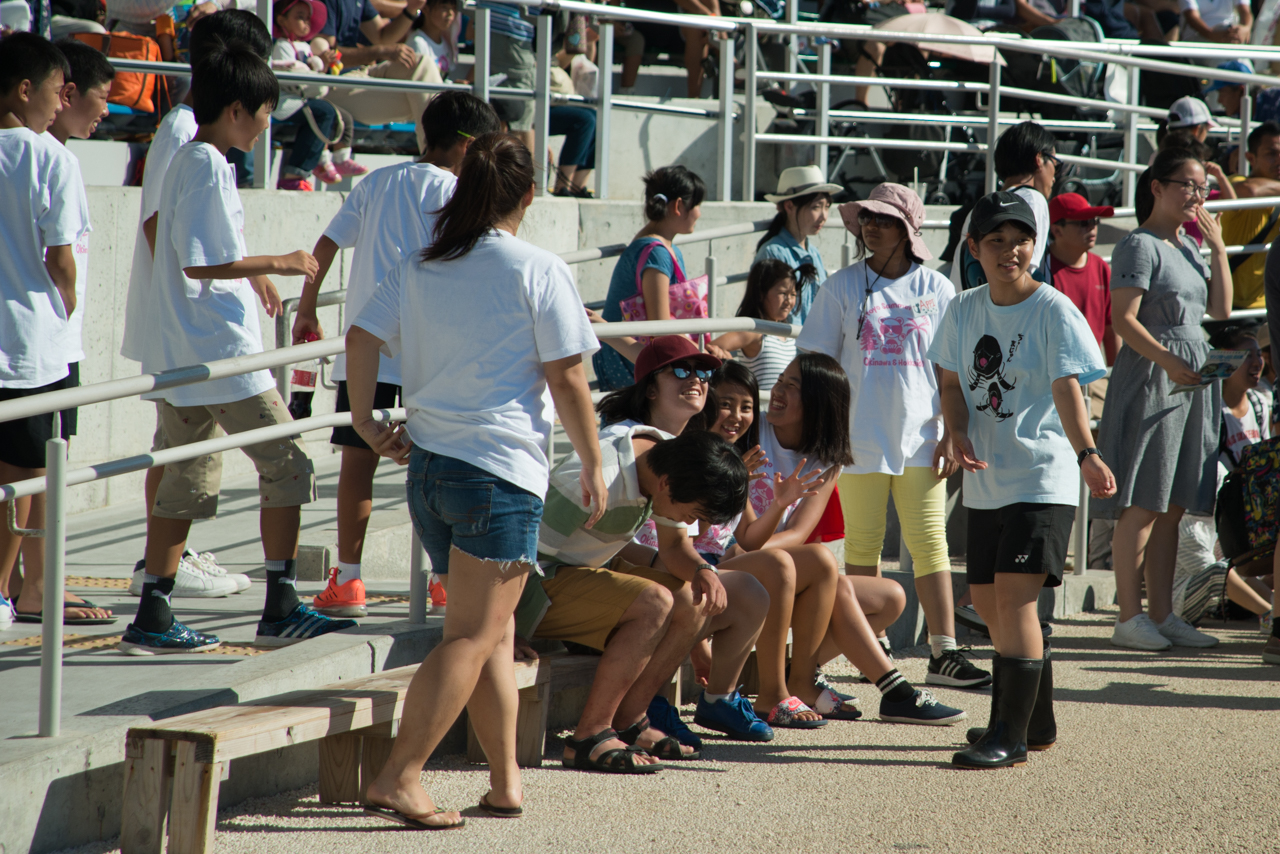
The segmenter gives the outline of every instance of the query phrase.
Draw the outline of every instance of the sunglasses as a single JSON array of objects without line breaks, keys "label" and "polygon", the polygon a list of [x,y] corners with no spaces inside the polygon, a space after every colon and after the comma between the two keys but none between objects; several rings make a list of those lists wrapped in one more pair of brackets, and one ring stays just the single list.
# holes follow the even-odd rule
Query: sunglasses
[{"label": "sunglasses", "polygon": [[1065,223],[1070,223],[1076,225],[1081,228],[1087,230],[1098,227],[1100,223],[1100,219],[1095,217],[1095,218],[1080,220],[1076,220],[1066,219],[1062,221]]},{"label": "sunglasses", "polygon": [[887,229],[892,227],[901,225],[901,220],[893,215],[867,212],[868,211],[860,211],[857,218],[859,224],[862,226],[873,224],[878,228]]},{"label": "sunglasses", "polygon": [[714,372],[712,369],[704,368],[694,368],[686,363],[681,363],[671,366],[671,370],[674,376],[680,380],[685,380],[694,375],[700,382],[709,382]]}]

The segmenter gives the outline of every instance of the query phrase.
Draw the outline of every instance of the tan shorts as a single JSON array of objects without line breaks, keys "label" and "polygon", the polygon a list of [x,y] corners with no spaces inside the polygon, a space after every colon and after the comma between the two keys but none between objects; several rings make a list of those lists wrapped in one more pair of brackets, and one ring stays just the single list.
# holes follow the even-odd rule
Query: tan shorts
[{"label": "tan shorts", "polygon": [[534,633],[536,638],[570,641],[602,651],[624,614],[634,601],[654,583],[662,584],[672,590],[677,590],[685,583],[668,573],[631,564],[616,556],[606,569],[583,567],[560,567],[553,578],[540,581],[551,603]]},{"label": "tan shorts", "polygon": [[[220,426],[229,435],[293,420],[277,390],[272,389],[253,397],[230,403],[177,408],[165,401],[159,401],[159,423],[157,439],[170,448],[212,439]],[[312,463],[294,438],[270,441],[241,448],[253,462],[258,472],[262,507],[292,507],[309,503],[316,499],[316,483]],[[152,513],[161,518],[184,519],[204,519],[216,516],[222,468],[220,453],[166,465]]]},{"label": "tan shorts", "polygon": [[1106,396],[1109,384],[1109,377],[1104,377],[1091,383],[1087,386],[1090,396],[1090,417],[1093,421],[1101,419]]}]

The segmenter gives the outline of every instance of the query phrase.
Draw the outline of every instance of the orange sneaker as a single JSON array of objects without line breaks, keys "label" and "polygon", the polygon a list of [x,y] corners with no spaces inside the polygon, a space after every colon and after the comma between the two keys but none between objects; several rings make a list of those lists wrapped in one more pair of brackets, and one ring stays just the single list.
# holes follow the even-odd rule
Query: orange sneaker
[{"label": "orange sneaker", "polygon": [[439,580],[437,575],[433,573],[430,577],[429,586],[429,591],[432,607],[432,611],[438,611],[443,612],[447,604],[446,590]]},{"label": "orange sneaker", "polygon": [[365,587],[360,579],[354,579],[341,585],[337,583],[338,569],[335,567],[330,569],[330,577],[324,592],[314,597],[313,606],[316,611],[327,616],[340,617],[363,617],[367,616]]}]

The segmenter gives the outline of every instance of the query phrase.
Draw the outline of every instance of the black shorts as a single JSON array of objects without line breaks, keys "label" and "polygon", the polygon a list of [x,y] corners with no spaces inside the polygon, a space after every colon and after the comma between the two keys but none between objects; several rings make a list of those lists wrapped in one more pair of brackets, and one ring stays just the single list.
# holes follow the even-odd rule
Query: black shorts
[{"label": "black shorts", "polygon": [[[19,468],[40,469],[45,467],[46,459],[45,443],[53,436],[53,413],[46,413],[12,421],[0,422],[0,461]],[[69,364],[69,376],[40,387],[27,389],[0,388],[0,402],[33,396],[53,391],[77,387],[79,383],[79,363]],[[78,412],[76,408],[61,411],[61,437],[67,439],[76,434]]]},{"label": "black shorts", "polygon": [[1060,585],[1076,508],[1070,505],[1027,503],[1017,503],[996,509],[968,509],[968,548],[967,577],[969,585],[994,583],[996,573],[1047,574],[1045,587],[1055,587]]},{"label": "black shorts", "polygon": [[[388,383],[377,382],[373,404],[373,409],[392,409],[400,405],[401,386]],[[347,426],[333,428],[331,444],[371,450],[353,427]],[[346,381],[338,381],[338,386],[335,413],[350,412],[350,407]]]}]

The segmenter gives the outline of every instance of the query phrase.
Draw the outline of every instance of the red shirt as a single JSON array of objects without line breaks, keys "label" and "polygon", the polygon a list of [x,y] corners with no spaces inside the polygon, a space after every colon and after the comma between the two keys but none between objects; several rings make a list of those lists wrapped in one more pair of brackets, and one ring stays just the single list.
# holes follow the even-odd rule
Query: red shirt
[{"label": "red shirt", "polygon": [[1053,286],[1069,298],[1083,314],[1102,349],[1104,332],[1111,326],[1110,266],[1099,256],[1089,251],[1084,266],[1079,268],[1067,267],[1049,252]]}]

